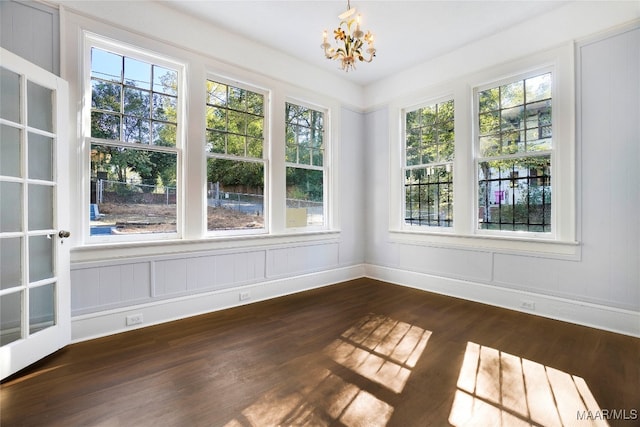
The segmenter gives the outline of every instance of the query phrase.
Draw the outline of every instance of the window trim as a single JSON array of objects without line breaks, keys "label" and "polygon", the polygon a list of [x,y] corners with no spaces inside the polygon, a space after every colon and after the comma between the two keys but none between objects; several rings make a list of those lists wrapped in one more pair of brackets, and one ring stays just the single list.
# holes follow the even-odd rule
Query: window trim
[{"label": "window trim", "polygon": [[[577,240],[578,218],[577,211],[575,127],[574,46],[572,42],[553,49],[533,54],[434,86],[415,91],[390,103],[388,112],[390,136],[389,155],[389,237],[391,242],[509,253],[516,253],[565,259],[580,259],[580,244]],[[527,233],[480,233],[476,231],[477,215],[472,215],[477,205],[477,174],[475,156],[475,127],[473,95],[474,88],[549,67],[554,69],[553,98],[554,141],[563,141],[554,146],[555,164],[563,166],[552,172],[554,177],[555,235],[535,237]],[[444,97],[453,92],[455,107],[455,132],[456,138],[454,164],[454,226],[452,230],[427,230],[416,227],[409,229],[402,227],[403,193],[402,163],[403,159],[403,110]]]},{"label": "window trim", "polygon": [[[82,240],[84,245],[113,244],[132,242],[147,242],[161,240],[180,240],[184,233],[184,168],[183,163],[185,148],[184,122],[186,104],[185,97],[186,64],[169,56],[159,54],[151,50],[138,47],[87,31],[82,32],[82,50],[81,55],[83,67],[81,75],[81,85],[83,104],[81,111],[81,138],[82,164],[81,168],[84,185],[82,187],[82,202],[83,212],[88,211],[90,199],[90,187],[86,181],[90,179],[91,174],[90,163],[91,147],[94,143],[127,148],[137,150],[171,152],[176,154],[176,232],[170,233],[140,233],[114,236],[90,235],[90,223],[87,215],[82,214]],[[178,74],[176,142],[175,147],[166,147],[158,148],[152,145],[128,143],[120,140],[105,140],[91,136],[91,99],[92,95],[91,72],[91,51],[93,47],[125,56],[176,70]]]}]

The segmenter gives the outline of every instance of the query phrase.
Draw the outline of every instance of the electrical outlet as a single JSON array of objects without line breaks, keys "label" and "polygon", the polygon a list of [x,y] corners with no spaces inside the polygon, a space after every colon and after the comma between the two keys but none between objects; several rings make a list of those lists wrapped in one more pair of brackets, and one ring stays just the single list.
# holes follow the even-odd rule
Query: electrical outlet
[{"label": "electrical outlet", "polygon": [[520,306],[523,309],[534,311],[535,309],[535,302],[526,300],[522,300]]},{"label": "electrical outlet", "polygon": [[143,315],[144,314],[140,313],[139,314],[135,314],[126,316],[126,325],[129,326],[143,323]]},{"label": "electrical outlet", "polygon": [[250,299],[250,292],[248,291],[242,291],[244,292],[240,292],[239,296],[239,300],[242,301]]}]

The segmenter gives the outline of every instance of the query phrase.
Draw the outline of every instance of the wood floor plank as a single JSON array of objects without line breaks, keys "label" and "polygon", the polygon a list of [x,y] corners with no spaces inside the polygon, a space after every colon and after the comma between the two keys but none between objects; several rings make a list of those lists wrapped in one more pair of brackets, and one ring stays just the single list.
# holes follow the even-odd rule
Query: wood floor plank
[{"label": "wood floor plank", "polygon": [[[279,425],[340,426],[404,426],[490,425],[502,419],[502,425],[577,425],[579,411],[604,409],[625,411],[627,419],[640,411],[640,339],[365,279],[359,280],[71,345],[4,381],[0,388],[0,426],[275,426]],[[638,419],[609,420],[609,425],[640,425]]]}]

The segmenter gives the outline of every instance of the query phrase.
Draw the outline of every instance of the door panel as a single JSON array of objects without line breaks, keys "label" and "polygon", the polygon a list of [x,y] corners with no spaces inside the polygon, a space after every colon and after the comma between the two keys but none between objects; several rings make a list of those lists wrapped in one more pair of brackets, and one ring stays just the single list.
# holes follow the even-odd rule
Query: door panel
[{"label": "door panel", "polygon": [[0,89],[2,93],[0,104],[0,378],[5,378],[67,344],[70,340],[69,257],[69,244],[59,237],[59,230],[68,224],[68,166],[61,164],[67,157],[66,113],[68,96],[66,82],[9,52],[3,49],[0,53]]}]

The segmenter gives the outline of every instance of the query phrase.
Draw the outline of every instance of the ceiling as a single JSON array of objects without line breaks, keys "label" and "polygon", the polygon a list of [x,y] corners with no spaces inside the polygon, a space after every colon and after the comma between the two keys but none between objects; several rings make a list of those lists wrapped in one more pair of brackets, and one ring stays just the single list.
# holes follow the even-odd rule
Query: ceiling
[{"label": "ceiling", "polygon": [[367,85],[412,66],[429,60],[481,38],[486,37],[562,6],[568,1],[539,0],[501,1],[448,1],[352,0],[351,4],[362,16],[362,29],[371,31],[375,36],[377,55],[372,63],[359,63],[355,71],[346,73],[340,69],[338,61],[331,61],[326,59],[321,48],[323,30],[327,29],[330,36],[339,23],[338,15],[347,10],[347,1],[324,0],[320,1],[273,1],[269,0],[255,1],[244,0],[220,1],[165,0],[161,2],[174,9],[210,22],[216,26],[283,52],[300,60],[341,76],[359,85]]}]

